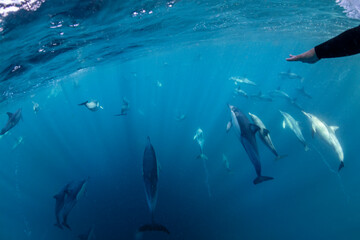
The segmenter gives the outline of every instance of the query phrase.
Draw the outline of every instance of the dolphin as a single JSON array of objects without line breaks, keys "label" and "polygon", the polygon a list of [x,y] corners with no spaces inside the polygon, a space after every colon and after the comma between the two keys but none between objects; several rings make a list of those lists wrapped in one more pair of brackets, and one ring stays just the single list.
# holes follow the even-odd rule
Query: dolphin
[{"label": "dolphin", "polygon": [[264,96],[260,90],[258,94],[250,95],[250,98],[253,99],[262,101],[271,102],[272,102],[272,98],[268,96],[265,95]]},{"label": "dolphin", "polygon": [[184,120],[186,117],[186,115],[184,114],[180,114],[176,116],[175,119],[175,120],[180,121]]},{"label": "dolphin", "polygon": [[63,220],[62,225],[68,228],[69,229],[71,229],[67,222],[67,219],[69,214],[78,201],[84,194],[86,191],[86,189],[88,178],[80,181],[74,181],[68,184],[66,190],[65,201],[63,209]]},{"label": "dolphin", "polygon": [[40,109],[39,103],[37,103],[33,101],[32,100],[33,106],[33,110],[36,114]]},{"label": "dolphin", "polygon": [[274,98],[279,97],[277,98],[282,98],[288,101],[291,105],[300,110],[304,110],[303,109],[301,106],[300,107],[296,101],[298,99],[294,98],[291,98],[287,93],[283,91],[279,88],[277,89],[269,92],[269,95]]},{"label": "dolphin", "polygon": [[334,149],[337,154],[340,161],[340,164],[338,170],[339,172],[344,166],[344,162],[343,164],[344,156],[343,151],[341,146],[335,134],[335,132],[338,128],[338,126],[329,126],[324,122],[315,116],[309,113],[302,111],[305,116],[310,120],[312,127],[312,136],[314,137],[315,133],[318,133],[319,136]]},{"label": "dolphin", "polygon": [[198,128],[196,132],[196,134],[195,134],[193,139],[197,141],[200,147],[200,155],[196,158],[200,159],[208,160],[206,159],[208,159],[206,155],[203,152],[204,141],[203,130],[199,128]]},{"label": "dolphin", "polygon": [[11,129],[18,124],[19,120],[22,119],[22,109],[20,108],[14,113],[7,112],[8,118],[9,116],[8,121],[3,129],[1,130],[0,135],[4,135],[6,133]]},{"label": "dolphin", "polygon": [[95,239],[94,230],[93,226],[92,228],[91,226],[88,231],[84,234],[79,235],[78,238],[81,240],[90,240]]},{"label": "dolphin", "polygon": [[62,212],[64,205],[65,201],[65,197],[67,192],[68,185],[66,185],[59,193],[53,196],[54,197],[56,201],[55,206],[55,210],[56,222],[57,223],[53,224],[61,229],[63,229],[63,228],[60,221],[61,216],[60,216]]},{"label": "dolphin", "polygon": [[102,105],[101,107],[99,101],[93,100],[89,101],[86,101],[77,105],[82,106],[84,106],[89,109],[89,110],[94,112],[100,110],[98,109],[103,109]]},{"label": "dolphin", "polygon": [[17,138],[15,140],[14,146],[13,144],[12,150],[15,150],[23,141],[23,137],[21,136]]},{"label": "dolphin", "polygon": [[138,229],[139,232],[150,231],[161,231],[170,234],[169,230],[164,226],[155,223],[154,218],[154,211],[156,206],[158,193],[157,189],[158,177],[159,173],[158,164],[156,157],[155,151],[150,141],[150,139],[148,136],[148,142],[145,148],[143,158],[143,177],[145,188],[145,192],[148,205],[151,214],[152,222],[151,224],[147,224],[142,226]]},{"label": "dolphin", "polygon": [[264,181],[272,180],[274,178],[261,175],[261,165],[255,136],[256,132],[261,129],[256,125],[251,123],[245,115],[237,108],[231,105],[228,105],[230,109],[231,113],[231,121],[227,124],[228,131],[231,126],[234,126],[235,132],[241,142],[251,161],[255,169],[257,176],[252,183],[258,184]]},{"label": "dolphin", "polygon": [[113,115],[116,116],[122,116],[127,115],[128,112],[130,108],[129,103],[129,102],[124,96],[123,101],[121,108],[121,113],[119,114]]},{"label": "dolphin", "polygon": [[306,97],[310,99],[312,99],[312,96],[308,93],[306,92],[304,86],[303,86],[300,88],[295,89],[297,90],[297,92]]},{"label": "dolphin", "polygon": [[222,161],[224,166],[227,171],[227,172],[231,172],[231,170],[229,162],[227,156],[224,154],[222,154]]},{"label": "dolphin", "polygon": [[269,131],[265,126],[261,119],[255,115],[249,112],[250,118],[251,116],[253,123],[259,127],[259,129],[258,134],[263,143],[265,144],[276,157],[276,159],[280,159],[286,156],[280,156],[277,152],[273,144],[270,136]]},{"label": "dolphin", "polygon": [[255,87],[256,83],[252,81],[251,82],[248,78],[242,77],[230,77],[230,80],[234,81],[235,85],[242,84],[254,85]]},{"label": "dolphin", "polygon": [[279,75],[281,78],[284,78],[296,80],[300,80],[300,82],[303,82],[304,78],[301,76],[295,73],[291,72],[290,68],[287,72],[280,72]]},{"label": "dolphin", "polygon": [[298,139],[303,145],[305,149],[306,152],[307,150],[308,152],[309,148],[303,136],[298,122],[289,114],[285,112],[281,111],[280,112],[284,118],[282,127],[285,128],[287,124],[288,126],[295,134]]},{"label": "dolphin", "polygon": [[249,97],[247,93],[239,87],[235,89],[234,92],[236,95],[242,96],[246,98],[248,98]]}]

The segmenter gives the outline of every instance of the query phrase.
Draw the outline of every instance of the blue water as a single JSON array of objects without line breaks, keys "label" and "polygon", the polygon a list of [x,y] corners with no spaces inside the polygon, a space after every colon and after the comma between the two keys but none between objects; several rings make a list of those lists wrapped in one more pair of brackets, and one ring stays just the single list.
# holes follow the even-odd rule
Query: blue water
[{"label": "blue water", "polygon": [[[300,53],[351,27],[359,25],[359,20],[348,17],[342,8],[333,1],[185,1],[56,1],[48,0],[32,11],[22,10],[2,15],[0,19],[1,92],[0,125],[6,125],[7,113],[22,108],[23,120],[0,139],[0,239],[9,240],[35,239],[40,240],[74,239],[92,226],[97,239],[359,239],[360,207],[358,141],[360,110],[358,106],[359,99],[360,56],[323,60],[313,65],[285,62],[289,53]],[[230,118],[228,103],[238,106],[244,113],[251,112],[260,117],[265,124],[279,153],[289,155],[278,162],[257,137],[263,174],[275,179],[254,186],[255,170],[233,130],[226,134],[226,125]],[[292,97],[304,110],[317,116],[329,125],[340,126],[336,133],[344,151],[344,167],[338,174],[339,161],[334,151],[317,136],[311,137],[311,125],[304,115],[285,100],[276,98],[271,102],[257,101],[234,94],[235,84],[228,79],[234,76],[246,77],[258,85],[243,85],[242,89],[251,95],[261,91],[265,94],[280,87]],[[171,235],[159,232],[136,234],[138,227],[151,221],[145,195],[142,173],[142,158],[147,136],[151,138],[160,165],[157,206],[155,212],[155,220],[169,228]],[[55,228],[54,196],[70,181],[89,178],[86,197],[81,198],[70,214],[68,221],[73,231]],[[307,153],[290,129],[282,129],[283,119],[279,110],[290,113],[299,123],[310,149]],[[204,131],[204,152],[208,158],[206,165],[198,158],[199,147],[193,138],[198,127]],[[93,112],[78,104],[91,99],[100,101],[104,109]],[[289,70],[304,77],[304,81],[280,78],[278,74]],[[117,117],[124,97],[130,101],[129,115]],[[305,98],[295,90],[303,85],[313,99]],[[222,154],[227,155],[231,172],[224,168]],[[32,102],[39,103],[40,110],[35,114]],[[187,115],[183,121],[175,120],[181,114]],[[0,8],[10,5],[0,2]]]}]

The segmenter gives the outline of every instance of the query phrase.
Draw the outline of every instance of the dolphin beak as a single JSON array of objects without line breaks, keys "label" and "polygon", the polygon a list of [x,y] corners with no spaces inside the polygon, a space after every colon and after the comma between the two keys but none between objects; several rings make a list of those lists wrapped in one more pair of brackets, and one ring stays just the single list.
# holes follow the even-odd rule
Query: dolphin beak
[{"label": "dolphin beak", "polygon": [[304,111],[302,111],[303,114],[309,118],[310,118],[310,115]]},{"label": "dolphin beak", "polygon": [[227,104],[231,111],[232,111],[233,107],[233,105],[230,105],[228,102]]}]

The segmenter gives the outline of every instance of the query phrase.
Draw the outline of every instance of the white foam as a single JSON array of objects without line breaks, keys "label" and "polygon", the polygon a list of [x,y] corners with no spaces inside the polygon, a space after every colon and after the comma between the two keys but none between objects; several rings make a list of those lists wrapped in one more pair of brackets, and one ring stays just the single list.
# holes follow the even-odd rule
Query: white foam
[{"label": "white foam", "polygon": [[336,0],[336,2],[337,4],[345,9],[344,11],[349,18],[358,19],[360,20],[360,1],[358,0]]}]

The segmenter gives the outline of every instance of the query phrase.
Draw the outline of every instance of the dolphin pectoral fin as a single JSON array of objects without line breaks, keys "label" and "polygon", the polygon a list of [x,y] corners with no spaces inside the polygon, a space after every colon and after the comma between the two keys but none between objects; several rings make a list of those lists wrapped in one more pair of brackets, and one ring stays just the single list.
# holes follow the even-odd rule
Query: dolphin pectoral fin
[{"label": "dolphin pectoral fin", "polygon": [[227,124],[226,128],[226,132],[230,132],[228,131],[230,130],[232,126],[232,122],[230,120]]},{"label": "dolphin pectoral fin", "polygon": [[159,224],[153,223],[152,224],[148,224],[141,226],[138,230],[139,232],[152,231],[158,231],[163,232],[169,234],[170,234],[169,230],[164,226]]},{"label": "dolphin pectoral fin", "polygon": [[286,124],[285,119],[282,123],[283,130],[284,128],[285,130]]},{"label": "dolphin pectoral fin", "polygon": [[7,114],[10,119],[13,115],[13,113],[9,112],[5,113]]},{"label": "dolphin pectoral fin", "polygon": [[340,127],[337,126],[330,126],[330,127],[334,132]]},{"label": "dolphin pectoral fin", "polygon": [[258,130],[260,130],[259,126],[258,126],[254,124],[250,124],[250,129],[254,135]]},{"label": "dolphin pectoral fin", "polygon": [[311,135],[312,133],[312,138],[314,138],[315,134],[314,128],[313,130],[312,128]]},{"label": "dolphin pectoral fin", "polygon": [[275,179],[273,177],[263,176],[258,176],[253,182],[255,185],[265,181],[271,180]]},{"label": "dolphin pectoral fin", "polygon": [[339,172],[344,166],[344,164],[342,160],[339,166],[338,171]]}]

